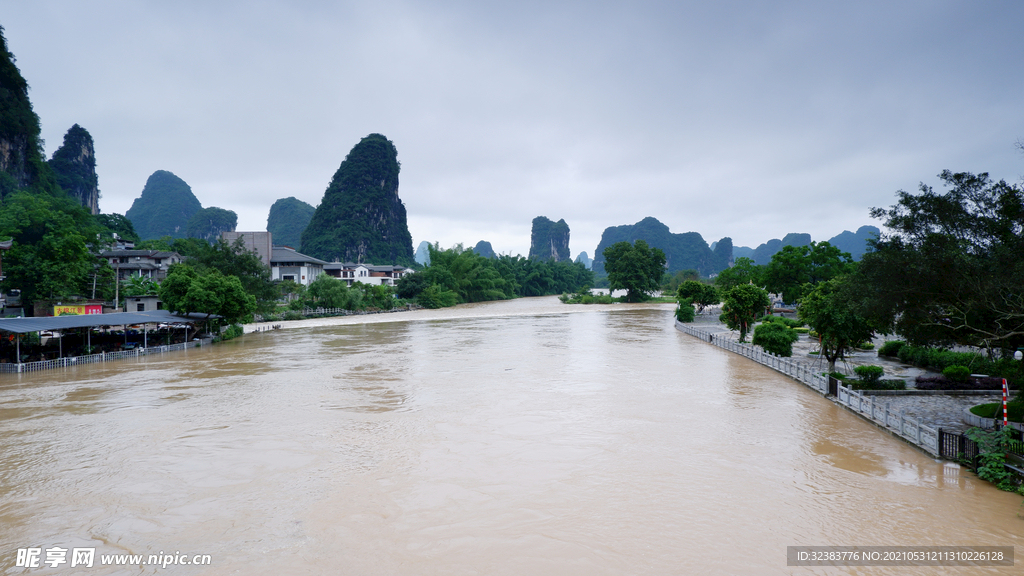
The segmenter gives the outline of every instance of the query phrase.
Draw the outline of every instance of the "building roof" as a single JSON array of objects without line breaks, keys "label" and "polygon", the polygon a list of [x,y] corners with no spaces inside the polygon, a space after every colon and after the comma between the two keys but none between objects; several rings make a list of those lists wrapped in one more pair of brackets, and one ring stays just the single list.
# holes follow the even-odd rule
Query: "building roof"
[{"label": "building roof", "polygon": [[101,257],[107,258],[120,257],[132,257],[162,259],[164,258],[177,257],[181,258],[179,253],[171,251],[149,250],[136,250],[120,249],[118,250],[108,250],[101,252]]},{"label": "building roof", "polygon": [[[0,319],[0,331],[16,333],[24,333],[90,327],[130,325],[153,323],[161,323],[178,324],[207,320],[207,314],[174,314],[166,310],[157,310],[146,312],[132,312],[101,314],[72,315],[44,317],[8,318]],[[216,314],[209,318],[219,318]]]},{"label": "building roof", "polygon": [[298,252],[291,248],[283,246],[273,246],[272,253],[270,260],[272,264],[282,262],[300,262],[318,264],[322,266],[328,264],[327,262]]},{"label": "building roof", "polygon": [[342,263],[336,262],[324,264],[324,268],[328,270],[353,270],[359,267],[363,267],[371,271],[386,272],[406,270],[406,267],[399,265],[381,265],[361,264],[349,262]]}]

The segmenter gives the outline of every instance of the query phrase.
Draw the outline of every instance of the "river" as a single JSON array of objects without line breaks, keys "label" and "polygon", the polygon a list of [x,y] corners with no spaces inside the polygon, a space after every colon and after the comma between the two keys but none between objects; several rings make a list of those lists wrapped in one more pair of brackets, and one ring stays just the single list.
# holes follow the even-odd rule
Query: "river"
[{"label": "river", "polygon": [[[460,306],[456,309],[302,321],[202,349],[39,373],[0,375],[0,571],[5,574],[455,574],[521,575],[668,574],[860,574],[1019,573],[1019,567],[974,568],[786,567],[786,546],[1020,545],[1024,528],[1021,497],[996,490],[956,464],[935,460],[786,377],[674,330],[670,305],[567,306],[550,297]],[[209,554],[207,566],[119,566],[15,568],[17,548],[93,548],[100,554]]]}]

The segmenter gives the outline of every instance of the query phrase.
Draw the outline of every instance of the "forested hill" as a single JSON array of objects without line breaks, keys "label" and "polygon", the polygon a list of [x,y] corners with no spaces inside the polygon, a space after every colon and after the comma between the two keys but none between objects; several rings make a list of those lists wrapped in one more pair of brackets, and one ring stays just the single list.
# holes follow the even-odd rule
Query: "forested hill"
[{"label": "forested hill", "polygon": [[237,224],[237,214],[233,211],[215,207],[209,207],[198,210],[189,220],[187,227],[187,237],[202,239],[211,244],[215,243],[221,236],[222,232],[235,232]]},{"label": "forested hill", "polygon": [[397,159],[397,150],[393,143],[381,134],[371,134],[360,141],[348,154],[333,177],[321,202],[301,238],[301,252],[326,261],[345,261],[412,266],[413,261],[412,237],[408,229],[405,207],[398,195],[400,165]]},{"label": "forested hill", "polygon": [[859,261],[867,249],[868,242],[879,237],[881,231],[878,227],[868,225],[860,227],[855,233],[849,231],[845,231],[829,240],[829,243],[843,251],[850,253],[852,257],[855,261]]},{"label": "forested hill", "polygon": [[[812,240],[810,234],[802,233],[791,233],[780,239],[771,239],[755,248],[743,247],[735,247],[733,251],[734,258],[746,257],[752,259],[757,265],[767,265],[771,260],[772,256],[786,246],[805,246],[810,244]],[[880,230],[876,226],[861,226],[856,233],[845,231],[828,240],[829,244],[851,254],[855,261],[859,261],[867,249],[868,241],[878,237]]]},{"label": "forested hill", "polygon": [[644,240],[652,247],[659,248],[665,253],[668,272],[673,273],[680,270],[693,269],[706,276],[727,268],[731,254],[724,249],[726,245],[731,249],[732,245],[731,240],[724,239],[718,243],[723,250],[712,251],[701,235],[697,232],[671,233],[668,227],[653,217],[648,217],[635,224],[612,227],[605,229],[593,260],[593,270],[596,276],[605,276],[603,251],[617,242],[634,242],[640,239]]},{"label": "forested hill", "polygon": [[169,171],[158,170],[149,177],[141,194],[133,203],[125,215],[132,223],[141,240],[158,239],[164,236],[175,238],[186,238],[189,221],[195,213],[203,208],[187,183]]},{"label": "forested hill", "polygon": [[569,248],[570,230],[564,219],[555,222],[544,216],[538,216],[532,221],[531,242],[529,253],[529,259],[552,260],[558,262],[571,260]]},{"label": "forested hill", "polygon": [[274,245],[288,246],[297,249],[301,246],[301,235],[312,219],[315,209],[312,205],[292,197],[277,199],[270,209],[267,221],[267,231],[271,233]]},{"label": "forested hill", "polygon": [[48,163],[55,175],[59,186],[70,196],[95,215],[99,213],[99,193],[94,144],[91,136],[88,131],[75,123],[65,135],[62,146],[55,151],[52,158]]},{"label": "forested hill", "polygon": [[39,117],[34,113],[28,94],[28,84],[16,66],[14,56],[8,49],[7,41],[0,26],[0,196],[5,197],[20,189],[26,189],[31,192],[43,192],[53,195],[60,194],[55,177],[41,153]]},{"label": "forested hill", "polygon": [[495,258],[496,255],[491,244],[487,241],[482,240],[477,243],[473,249],[474,252],[484,257],[489,258]]}]

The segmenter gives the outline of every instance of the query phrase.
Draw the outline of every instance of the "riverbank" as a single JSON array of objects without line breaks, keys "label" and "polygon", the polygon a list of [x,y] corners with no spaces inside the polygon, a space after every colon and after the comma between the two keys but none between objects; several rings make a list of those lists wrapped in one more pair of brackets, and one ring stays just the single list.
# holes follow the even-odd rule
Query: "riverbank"
[{"label": "riverbank", "polygon": [[[939,394],[911,395],[879,395],[874,398],[880,405],[888,405],[890,411],[904,414],[912,420],[920,419],[927,426],[952,432],[962,432],[973,426],[964,421],[964,410],[978,404],[1001,401],[1001,395],[974,395],[966,396]],[[905,379],[909,390],[913,391],[914,378],[920,375],[937,373],[877,355],[877,349],[888,337],[875,338],[875,350],[859,350],[851,353],[845,362],[838,363],[836,369],[846,374],[852,374],[855,367],[865,365],[880,365],[885,371],[885,378]],[[827,361],[816,354],[810,353],[818,350],[818,342],[803,333],[793,347],[792,360],[819,374],[827,371]],[[716,336],[738,342],[739,333],[730,329],[717,320],[717,316],[706,315],[698,317],[693,326]]]}]

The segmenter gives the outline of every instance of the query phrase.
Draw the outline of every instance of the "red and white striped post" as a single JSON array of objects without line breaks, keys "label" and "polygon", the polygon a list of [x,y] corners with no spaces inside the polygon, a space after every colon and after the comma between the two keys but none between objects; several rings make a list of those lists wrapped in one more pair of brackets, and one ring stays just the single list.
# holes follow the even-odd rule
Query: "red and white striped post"
[{"label": "red and white striped post", "polygon": [[1007,407],[1008,387],[1007,382],[1004,377],[1002,380],[1002,393],[1003,415],[1003,427],[1008,426]]}]

